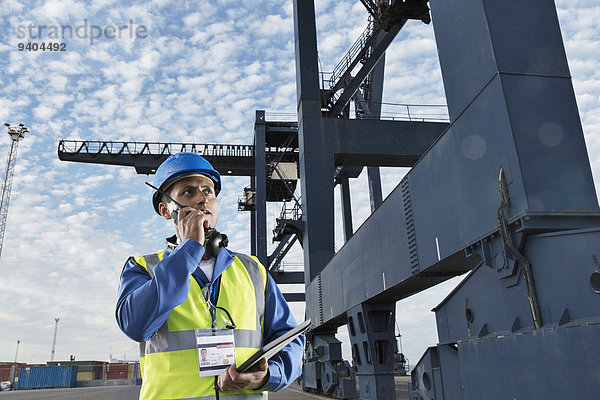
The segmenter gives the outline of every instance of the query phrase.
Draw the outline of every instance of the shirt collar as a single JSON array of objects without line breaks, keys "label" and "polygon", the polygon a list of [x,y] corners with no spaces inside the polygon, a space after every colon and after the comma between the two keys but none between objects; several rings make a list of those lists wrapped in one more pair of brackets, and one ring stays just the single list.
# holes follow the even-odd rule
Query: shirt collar
[{"label": "shirt collar", "polygon": [[[222,248],[216,257],[213,273],[213,277],[212,281],[215,281],[227,268],[233,261],[236,253],[232,251],[227,248]],[[175,250],[177,246],[177,239],[176,234],[166,239],[166,252],[165,256],[168,256],[171,252]],[[193,274],[201,277],[203,281],[207,279],[204,274],[198,267]]]}]

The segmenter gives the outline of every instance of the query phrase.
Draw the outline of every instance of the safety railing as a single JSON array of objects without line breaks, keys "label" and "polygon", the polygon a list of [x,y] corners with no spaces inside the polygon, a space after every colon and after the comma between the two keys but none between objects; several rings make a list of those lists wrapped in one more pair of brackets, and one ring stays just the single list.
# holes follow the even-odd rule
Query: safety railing
[{"label": "safety railing", "polygon": [[[379,103],[381,106],[381,117],[368,117],[365,115],[360,115],[360,111],[355,113],[355,118],[366,119],[394,120],[401,121],[424,122],[449,122],[450,120],[447,107],[446,105],[438,104],[414,104],[394,103],[385,102]],[[286,115],[294,116],[296,119],[298,114],[290,113],[286,113]]]},{"label": "safety railing", "polygon": [[93,141],[69,140],[60,140],[58,147],[58,152],[68,154],[107,154],[116,155],[120,154],[133,155],[149,154],[152,155],[168,155],[180,152],[191,152],[206,156],[237,157],[254,157],[254,145],[224,144],[208,144],[186,143],[133,142]]},{"label": "safety railing", "polygon": [[269,122],[287,122],[294,123],[294,121],[297,125],[297,113],[293,112],[265,112],[265,120]]},{"label": "safety railing", "polygon": [[347,72],[355,67],[360,59],[364,58],[366,50],[371,46],[374,33],[375,33],[373,19],[369,18],[367,27],[344,56],[333,69],[329,78],[328,82],[330,90],[338,85],[339,81]]},{"label": "safety railing", "polygon": [[302,220],[302,211],[300,201],[300,199],[295,199],[296,201],[288,203],[283,203],[283,205],[280,214],[279,219],[286,220]]},{"label": "safety railing", "polygon": [[286,262],[282,261],[279,266],[278,271],[281,272],[299,272],[304,271],[304,265],[303,263],[295,262]]},{"label": "safety railing", "polygon": [[[381,116],[377,119],[388,120],[406,121],[419,122],[449,122],[449,117],[448,110],[446,105],[414,104],[381,103]],[[370,119],[364,116],[363,115],[362,119]]]}]

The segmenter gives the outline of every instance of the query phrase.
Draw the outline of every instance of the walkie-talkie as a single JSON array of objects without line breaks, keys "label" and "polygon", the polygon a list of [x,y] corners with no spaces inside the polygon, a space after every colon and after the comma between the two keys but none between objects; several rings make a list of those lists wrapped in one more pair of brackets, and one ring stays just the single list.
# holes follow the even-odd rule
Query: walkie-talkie
[{"label": "walkie-talkie", "polygon": [[[220,233],[216,229],[203,227],[205,236],[204,244],[205,250],[204,258],[209,259],[217,256],[217,255],[223,247],[227,247],[228,243],[228,239],[227,235]],[[176,207],[172,210],[169,210],[171,218],[173,219],[175,224],[177,224],[179,211],[183,209],[184,207],[162,190],[147,182],[144,183],[155,190],[161,195],[167,198]]]}]

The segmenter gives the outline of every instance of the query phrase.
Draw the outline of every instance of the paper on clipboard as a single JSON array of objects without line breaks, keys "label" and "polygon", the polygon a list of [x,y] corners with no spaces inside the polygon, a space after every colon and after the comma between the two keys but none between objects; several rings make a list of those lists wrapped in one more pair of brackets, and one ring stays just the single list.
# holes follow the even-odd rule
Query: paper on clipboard
[{"label": "paper on clipboard", "polygon": [[282,349],[293,340],[310,328],[311,324],[312,324],[310,319],[300,324],[286,333],[267,344],[260,349],[241,365],[237,369],[238,372],[245,372],[257,363],[262,357],[270,358]]}]

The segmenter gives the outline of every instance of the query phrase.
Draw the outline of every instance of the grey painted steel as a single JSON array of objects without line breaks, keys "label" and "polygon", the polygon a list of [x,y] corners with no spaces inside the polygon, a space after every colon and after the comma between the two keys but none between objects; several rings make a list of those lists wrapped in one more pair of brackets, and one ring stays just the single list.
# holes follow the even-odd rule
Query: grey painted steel
[{"label": "grey painted steel", "polygon": [[[449,128],[419,161],[383,204],[361,227],[321,273],[322,311],[314,303],[307,306],[308,317],[316,317],[322,312],[324,321],[339,325],[348,309],[366,300],[383,297],[402,298],[476,266],[479,260],[465,255],[464,248],[498,231],[497,211],[499,203],[498,176],[500,165],[505,167],[510,203],[506,217],[511,222],[519,219],[551,217],[568,221],[575,215],[592,217],[598,215],[598,206],[571,83],[568,77],[549,75],[545,64],[535,76],[535,59],[530,54],[528,62],[509,63],[498,55],[510,56],[510,52],[495,54],[499,66],[511,66],[510,74],[492,70],[466,109],[458,112]],[[446,91],[450,93],[449,104],[470,80],[470,68],[445,70],[445,65],[463,62],[451,49],[465,53],[463,40],[481,40],[477,48],[487,45],[489,49],[482,52],[485,63],[494,41],[479,39],[467,22],[473,20],[485,27],[483,15],[464,15],[482,9],[473,4],[463,6],[464,12],[455,13],[455,5],[434,3],[432,8],[442,7],[433,17]],[[558,26],[546,22],[548,14],[556,13],[551,3],[552,12],[534,7],[527,27],[535,26],[543,31],[526,36],[510,34],[507,39],[497,40],[504,46],[516,46],[520,55],[522,45],[538,46],[530,41],[542,37],[555,38]],[[549,42],[543,51],[562,55],[560,66],[554,58],[556,72],[568,71],[561,41]],[[341,276],[344,296],[330,296],[330,282],[339,282]],[[315,281],[306,288],[309,300],[318,292]],[[496,20],[488,15],[489,22],[506,23],[506,14]],[[479,58],[472,55],[464,63],[477,64]],[[529,8],[513,4],[515,14]],[[371,267],[367,275],[360,267],[368,263]],[[517,74],[519,64],[525,66],[523,74]]]},{"label": "grey painted steel", "polygon": [[370,207],[372,213],[380,206],[383,201],[380,171],[379,167],[374,167],[370,166],[372,167],[367,167],[367,174],[369,188],[370,202]]},{"label": "grey painted steel", "polygon": [[[597,339],[600,332],[600,319],[591,320],[556,328],[510,335],[496,336],[489,336],[482,339],[459,342],[458,347],[459,362],[464,388],[464,399],[477,399],[484,398],[492,400],[511,398],[546,399],[596,399],[600,397],[600,381],[598,377],[597,357],[600,353],[600,344]],[[444,398],[454,399],[446,395]]]},{"label": "grey painted steel", "polygon": [[428,350],[411,373],[411,400],[445,399],[449,400],[525,398],[530,399],[563,399],[568,398],[595,399],[600,397],[600,382],[597,378],[597,356],[600,352],[600,344],[597,339],[600,332],[600,319],[595,318],[539,330],[493,335],[461,341],[456,345],[439,345]]},{"label": "grey painted steel", "polygon": [[308,144],[309,147],[305,150],[330,152],[335,154],[335,165],[352,166],[373,166],[412,167],[415,163],[432,145],[448,126],[447,123],[378,120],[356,120],[323,118],[317,127],[322,130],[323,136]]},{"label": "grey painted steel", "polygon": [[[275,250],[272,256],[270,256],[273,260],[270,266],[269,265],[269,270],[277,271],[283,259],[298,239],[298,235],[286,235],[286,240],[281,242],[285,244],[283,249],[279,247]],[[300,282],[296,283],[304,283],[303,277]]]},{"label": "grey painted steel", "polygon": [[[433,143],[448,126],[448,123],[375,120],[321,119],[324,136],[318,138],[317,143],[307,149],[314,152],[322,145],[324,150],[335,153],[335,165],[352,167],[375,166],[411,167]],[[138,173],[151,174],[173,151],[184,150],[191,151],[193,146],[210,146],[197,144],[137,143],[142,150],[142,145],[152,145],[157,147],[149,151],[168,148],[164,153],[118,153],[127,142],[110,142],[76,141],[60,140],[58,154],[62,161],[69,161],[127,166],[134,166]],[[233,171],[227,176],[255,176],[254,146],[246,145],[209,145],[218,146],[220,150],[214,150],[204,157],[219,171]],[[88,152],[73,147],[92,143],[96,146],[119,145],[114,153],[99,152],[95,149]],[[276,131],[275,122],[267,122],[265,127],[267,136]],[[291,161],[299,161],[299,154],[291,150],[286,156]],[[264,152],[269,159],[275,159],[282,150]],[[319,126],[319,120],[312,121],[315,126]],[[285,132],[295,129],[286,127]]]},{"label": "grey painted steel", "polygon": [[351,238],[353,233],[352,218],[351,198],[350,191],[349,179],[346,177],[341,177],[340,180],[340,194],[342,205],[343,232],[345,241],[347,241]]},{"label": "grey painted steel", "polygon": [[306,279],[307,285],[321,271],[334,255],[333,246],[333,165],[356,166],[381,165],[398,166],[412,166],[440,134],[447,125],[440,123],[423,123],[370,120],[350,120],[326,118],[321,118],[321,111],[317,57],[314,6],[313,1],[296,1],[294,5],[297,82],[299,124],[298,133],[300,156],[299,170],[302,189],[303,220],[305,227],[303,243]]},{"label": "grey painted steel", "polygon": [[305,293],[283,293],[283,295],[287,302],[304,302],[306,298],[305,297]]},{"label": "grey painted steel", "polygon": [[87,163],[128,166],[135,167],[137,174],[153,174],[159,165],[171,154],[184,151],[195,152],[202,155],[219,171],[232,171],[231,176],[254,176],[254,151],[253,146],[247,145],[217,144],[177,143],[96,141],[89,140],[60,140],[58,146],[58,156],[60,160]]},{"label": "grey painted steel", "polygon": [[353,370],[348,362],[342,359],[341,342],[335,336],[333,331],[325,331],[317,335],[309,335],[305,353],[305,361],[303,365],[302,382],[303,389],[307,389],[339,398],[353,398],[357,397],[356,388],[356,384]]},{"label": "grey painted steel", "polygon": [[[257,227],[256,212],[251,210],[250,217],[250,227],[251,249],[251,254],[256,254],[257,248],[257,236],[256,238]],[[251,180],[251,190],[254,191],[256,190],[256,177],[252,175]]]},{"label": "grey painted steel", "polygon": [[272,275],[276,283],[281,284],[304,284],[304,272],[273,272]]},{"label": "grey painted steel", "polygon": [[[354,386],[351,379],[342,380],[343,369],[332,368],[333,359],[321,354],[316,362],[311,356],[311,348],[330,331],[322,326],[326,311],[323,302],[339,293],[339,284],[332,292],[334,279],[325,279],[325,286],[321,287],[322,270],[333,255],[333,182],[341,183],[345,239],[349,240],[352,232],[348,181],[341,171],[334,177],[334,167],[395,166],[412,166],[441,134],[448,124],[400,122],[375,120],[353,120],[322,117],[318,78],[314,6],[313,2],[296,0],[294,4],[298,106],[299,123],[298,128],[304,233],[303,241],[306,284],[315,289],[311,292],[307,291],[307,312],[317,311],[311,317],[316,321],[317,331],[308,341],[307,362],[304,367],[306,385],[321,392],[341,396],[347,387]],[[382,332],[373,327],[380,323],[379,314],[373,318],[368,318],[369,329],[361,334],[361,344],[374,343],[363,349],[366,358],[370,353],[369,363],[358,367],[361,372],[360,393],[361,398],[394,398],[393,363],[394,324],[388,318]],[[365,61],[356,78],[351,80],[327,116],[334,117],[347,107],[346,103],[354,94],[359,85],[375,65],[393,38],[404,24],[404,20],[390,26],[389,32],[384,32],[371,57]],[[360,294],[360,273],[348,279]],[[376,196],[381,197],[381,189],[376,187],[377,180],[371,179],[371,188],[375,190],[375,203],[379,202]],[[358,306],[376,313],[375,309],[366,304]],[[378,306],[392,308],[394,303],[387,303]],[[370,238],[363,246],[368,246],[374,239]],[[345,322],[340,313],[341,325]]]},{"label": "grey painted steel", "polygon": [[265,265],[269,271],[274,270],[274,271],[278,270],[281,260],[289,250],[290,246],[289,245],[290,241],[295,242],[297,236],[289,234],[285,234],[280,241],[278,245],[271,255],[268,256],[268,263]]},{"label": "grey painted steel", "polygon": [[[317,62],[316,34],[314,5],[313,1],[294,0],[294,18],[296,57],[298,112],[298,135],[300,154],[299,168],[302,192],[302,208],[305,227],[303,241],[305,272],[305,282],[310,282],[325,266],[334,255],[333,188],[333,173],[334,161],[333,154],[327,151],[329,141],[321,126],[321,116],[319,78]],[[320,188],[312,191],[311,188]]]},{"label": "grey painted steel", "polygon": [[267,241],[266,236],[267,232],[266,221],[266,202],[267,198],[266,179],[266,162],[265,147],[266,139],[265,134],[266,130],[265,125],[265,112],[261,110],[257,110],[254,128],[254,143],[255,153],[254,157],[255,167],[255,184],[256,196],[255,217],[255,231],[252,233],[255,238],[256,250],[255,254],[263,265],[268,265],[267,252]]},{"label": "grey painted steel", "polygon": [[[463,394],[460,385],[460,368],[458,360],[458,351],[456,346],[452,345],[439,345],[428,349],[411,372],[411,381],[409,385],[410,400],[431,400],[442,399],[463,400]],[[478,362],[475,367],[480,368]],[[482,398],[488,398],[487,395]]]},{"label": "grey painted steel", "polygon": [[394,329],[395,321],[395,302],[371,304],[364,303],[348,310],[348,328],[352,349],[353,358],[356,366],[361,399],[395,399],[395,390],[393,370],[395,343]]},{"label": "grey painted steel", "polygon": [[[527,239],[523,254],[530,263],[535,282],[543,320],[549,326],[581,319],[597,318],[600,307],[600,296],[590,284],[594,275],[600,268],[597,264],[599,253],[600,227],[530,235]],[[521,269],[516,267],[511,275],[499,273],[497,260],[504,262],[506,256],[502,254],[499,247],[492,246],[492,252],[500,256],[492,258],[490,264],[483,263],[471,272],[440,305],[435,308],[438,335],[440,343],[455,343],[461,340],[480,337],[493,332],[506,332],[515,333],[533,329],[533,322],[527,300],[526,287]],[[498,305],[498,299],[502,299],[502,303]],[[486,290],[480,291],[484,285]]]},{"label": "grey painted steel", "polygon": [[[440,343],[458,344],[455,356],[440,361],[434,370],[423,358],[413,373],[412,397],[444,399],[557,398],[599,398],[600,392],[595,363],[600,353],[600,347],[593,338],[598,334],[600,300],[595,279],[599,277],[598,250],[600,228],[585,228],[591,225],[599,226],[598,207],[554,6],[552,2],[505,2],[501,4],[483,0],[459,3],[470,12],[460,15],[450,12],[450,5],[434,0],[432,7],[442,69],[453,125],[450,130],[461,128],[468,132],[477,132],[476,126],[485,126],[482,114],[493,122],[494,136],[484,137],[486,146],[496,149],[496,163],[512,170],[507,180],[510,203],[504,211],[507,219],[517,221],[508,227],[513,244],[520,251],[530,270],[542,327],[535,330],[525,270],[498,236],[489,235],[465,250],[483,262],[435,309]],[[482,143],[462,135],[463,155],[474,155]],[[429,378],[436,373],[455,371],[458,364],[460,373],[451,378],[435,377],[428,390],[424,384],[423,373]],[[499,223],[471,209],[472,216],[481,218],[481,228]],[[463,48],[451,45],[456,39],[467,45]],[[475,169],[483,164],[477,157]],[[482,235],[476,229],[470,236]],[[497,112],[484,114],[487,108]],[[468,232],[459,232],[466,240]]]},{"label": "grey painted steel", "polygon": [[[379,60],[371,72],[370,77],[370,92],[367,97],[367,103],[368,107],[367,116],[369,118],[375,118],[379,119],[381,115],[381,109],[383,98],[383,90],[385,66],[385,52]],[[371,212],[375,211],[381,204],[383,200],[382,193],[381,180],[379,167],[367,167],[367,174],[369,189]]]},{"label": "grey painted steel", "polygon": [[[417,163],[392,193],[325,266],[307,276],[307,316],[312,319],[318,332],[337,328],[364,307],[399,300],[451,277],[475,269],[435,311],[441,345],[430,349],[418,364],[413,375],[412,398],[437,399],[523,398],[598,398],[600,393],[595,364],[600,348],[593,340],[599,327],[600,285],[599,239],[600,212],[553,1],[523,1],[460,0],[456,3],[433,0],[431,5],[440,61],[452,123],[423,155],[407,161]],[[380,130],[372,136],[361,134],[365,129],[354,129],[364,121],[317,119],[316,113],[305,119],[303,135],[314,139],[300,146],[300,158],[308,151],[333,154],[335,165],[365,165],[366,153],[377,156],[376,161],[400,166],[400,158],[386,160],[380,147],[397,133],[373,123],[368,129]],[[297,55],[299,77],[312,68]],[[321,218],[308,208],[306,238],[311,237],[310,218]],[[300,109],[306,98],[299,84]],[[415,144],[408,139],[402,153]],[[311,32],[301,40],[314,40]],[[361,388],[361,398],[370,396]],[[303,186],[303,194],[313,186]]]}]

